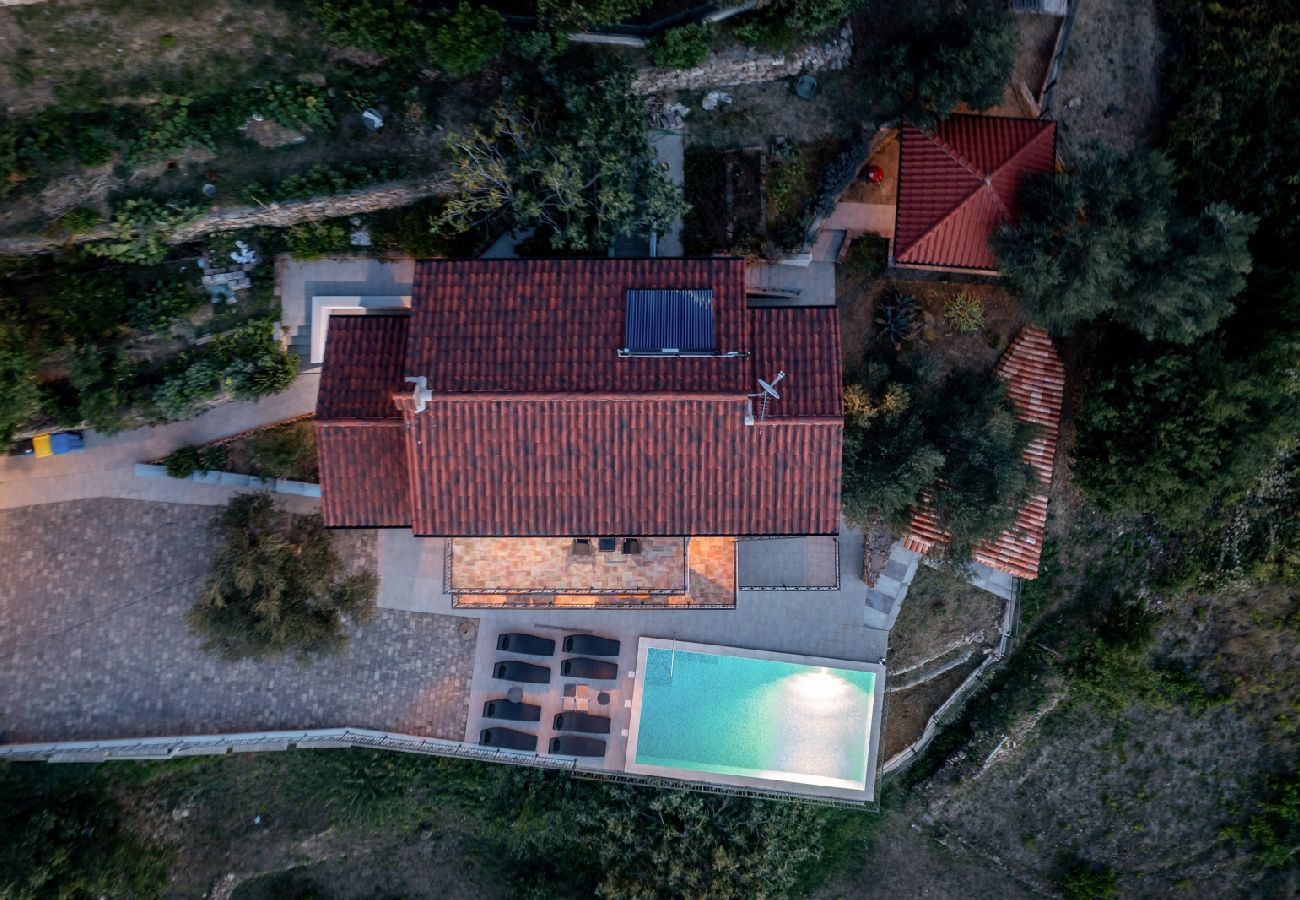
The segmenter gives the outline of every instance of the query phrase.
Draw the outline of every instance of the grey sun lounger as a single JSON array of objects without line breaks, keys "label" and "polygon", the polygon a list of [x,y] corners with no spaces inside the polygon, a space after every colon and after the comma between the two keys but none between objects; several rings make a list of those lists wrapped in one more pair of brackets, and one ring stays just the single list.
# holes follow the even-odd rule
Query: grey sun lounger
[{"label": "grey sun lounger", "polygon": [[496,699],[485,701],[483,709],[483,717],[510,721],[531,722],[539,722],[541,715],[541,707],[537,705],[511,701],[506,699]]},{"label": "grey sun lounger", "polygon": [[610,734],[611,722],[609,717],[580,712],[569,711],[558,714],[554,717],[553,725],[554,731],[566,731],[593,734]]},{"label": "grey sun lounger", "polygon": [[549,746],[549,753],[556,755],[594,757],[601,757],[605,755],[606,741],[598,739],[571,735],[552,737]]},{"label": "grey sun lounger", "polygon": [[506,728],[495,727],[482,730],[480,734],[480,745],[505,749],[535,752],[538,740],[536,735]]},{"label": "grey sun lounger", "polygon": [[499,635],[496,650],[534,656],[547,657],[554,655],[555,647],[555,640],[522,633],[508,633]]},{"label": "grey sun lounger", "polygon": [[561,671],[563,676],[595,679],[600,680],[615,680],[618,676],[618,666],[615,662],[578,657],[563,660]]},{"label": "grey sun lounger", "polygon": [[603,657],[618,657],[620,650],[620,641],[589,634],[574,634],[564,637],[562,646],[564,652],[588,656]]},{"label": "grey sun lounger", "polygon": [[497,662],[492,670],[494,679],[526,683],[534,683],[545,684],[550,682],[551,672],[549,667],[511,660]]}]

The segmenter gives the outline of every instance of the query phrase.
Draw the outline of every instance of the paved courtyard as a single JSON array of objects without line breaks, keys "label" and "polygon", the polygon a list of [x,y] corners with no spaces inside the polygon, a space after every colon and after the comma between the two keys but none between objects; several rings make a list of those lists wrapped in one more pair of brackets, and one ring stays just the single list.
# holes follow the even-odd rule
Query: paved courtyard
[{"label": "paved courtyard", "polygon": [[[202,652],[183,618],[203,582],[214,542],[206,527],[214,511],[211,507],[104,498],[0,510],[0,559],[6,561],[0,587],[0,741],[15,742],[351,726],[454,739],[463,737],[478,620],[381,608],[372,622],[357,629],[346,652],[302,666],[291,660],[231,663]],[[374,531],[339,532],[340,549],[348,558],[373,566],[377,549]]]}]

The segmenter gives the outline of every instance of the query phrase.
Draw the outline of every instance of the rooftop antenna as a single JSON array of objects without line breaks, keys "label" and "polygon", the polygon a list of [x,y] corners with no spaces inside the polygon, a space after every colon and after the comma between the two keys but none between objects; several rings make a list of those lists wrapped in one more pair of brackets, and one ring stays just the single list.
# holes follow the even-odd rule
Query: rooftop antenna
[{"label": "rooftop antenna", "polygon": [[[769,382],[758,378],[758,385],[760,390],[756,393],[748,395],[751,399],[756,397],[760,399],[759,413],[757,419],[759,426],[765,421],[771,401],[780,399],[780,395],[775,386],[786,376],[783,370],[777,373]],[[755,420],[752,414],[752,403],[750,413],[746,418],[746,425],[753,425]]]}]

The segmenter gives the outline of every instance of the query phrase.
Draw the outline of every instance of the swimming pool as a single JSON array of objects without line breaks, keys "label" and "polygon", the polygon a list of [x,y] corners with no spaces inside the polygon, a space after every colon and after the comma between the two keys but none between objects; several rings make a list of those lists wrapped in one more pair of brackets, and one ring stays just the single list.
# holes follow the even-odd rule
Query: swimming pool
[{"label": "swimming pool", "polygon": [[865,793],[875,783],[871,773],[873,732],[877,728],[878,666],[643,638],[638,655],[639,672],[633,699],[634,711],[625,765],[628,772],[674,776],[733,784],[802,785]]}]

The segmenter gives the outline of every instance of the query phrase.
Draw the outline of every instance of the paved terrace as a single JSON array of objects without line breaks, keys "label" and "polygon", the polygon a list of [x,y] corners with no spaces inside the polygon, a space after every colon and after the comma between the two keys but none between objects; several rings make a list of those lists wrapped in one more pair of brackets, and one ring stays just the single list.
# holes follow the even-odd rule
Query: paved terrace
[{"label": "paved terrace", "polygon": [[454,593],[539,592],[570,593],[615,593],[619,592],[682,593],[687,588],[686,543],[683,538],[658,537],[640,539],[640,554],[623,554],[620,541],[614,552],[599,552],[595,538],[591,540],[589,556],[576,556],[572,538],[452,538],[448,544],[449,590]]},{"label": "paved terrace", "polygon": [[[201,651],[184,618],[204,580],[215,541],[207,526],[214,512],[210,507],[102,498],[0,511],[0,557],[7,563],[0,584],[0,741],[21,742],[353,726],[458,740],[463,736],[477,627],[476,620],[381,609],[373,621],[354,630],[352,642],[343,654],[302,665],[291,660],[229,662]],[[375,532],[340,532],[341,549],[353,562],[374,564]],[[215,489],[189,484],[196,494]]]}]

